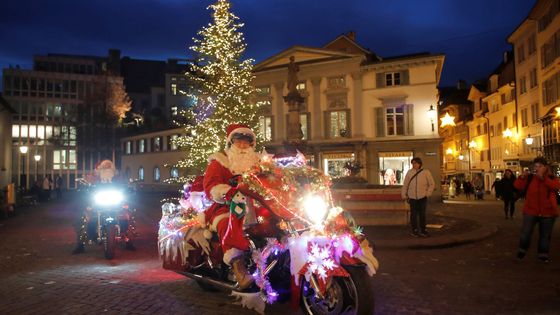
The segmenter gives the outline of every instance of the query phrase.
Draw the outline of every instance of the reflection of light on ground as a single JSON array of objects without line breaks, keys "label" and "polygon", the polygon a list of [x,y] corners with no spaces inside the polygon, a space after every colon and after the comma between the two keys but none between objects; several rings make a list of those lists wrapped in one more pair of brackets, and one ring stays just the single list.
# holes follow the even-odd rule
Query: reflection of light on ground
[{"label": "reflection of light on ground", "polygon": [[103,262],[68,266],[61,267],[68,275],[92,277],[93,279],[98,278],[101,282],[108,283],[130,282],[137,283],[157,283],[170,281],[170,282],[188,279],[176,273],[162,268],[160,261],[151,261],[118,263],[114,261]]}]

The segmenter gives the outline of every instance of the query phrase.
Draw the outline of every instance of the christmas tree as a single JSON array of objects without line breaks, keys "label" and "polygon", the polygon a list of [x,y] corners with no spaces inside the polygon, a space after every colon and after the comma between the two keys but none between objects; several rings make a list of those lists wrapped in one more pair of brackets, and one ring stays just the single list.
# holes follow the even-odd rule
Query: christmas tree
[{"label": "christmas tree", "polygon": [[225,129],[230,123],[244,123],[255,129],[258,121],[257,112],[257,105],[252,103],[250,99],[254,89],[250,84],[253,78],[252,69],[253,59],[241,60],[246,47],[243,35],[239,30],[243,25],[235,15],[230,11],[231,5],[228,0],[219,0],[207,8],[213,10],[211,23],[198,32],[199,38],[193,38],[195,45],[189,48],[195,52],[195,62],[191,71],[187,75],[192,85],[191,91],[187,92],[194,100],[194,105],[190,108],[181,112],[180,123],[186,130],[186,136],[178,138],[177,145],[186,151],[186,157],[175,165],[183,168],[187,168],[192,172],[202,171],[207,163],[207,157],[212,153],[220,151],[225,145],[226,134]]}]

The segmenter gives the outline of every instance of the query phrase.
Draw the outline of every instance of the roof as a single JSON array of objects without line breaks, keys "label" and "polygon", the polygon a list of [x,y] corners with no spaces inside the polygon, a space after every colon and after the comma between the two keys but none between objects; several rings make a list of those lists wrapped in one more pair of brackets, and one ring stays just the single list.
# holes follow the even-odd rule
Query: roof
[{"label": "roof", "polygon": [[152,86],[153,87],[164,87],[165,85],[166,62],[162,61],[150,60],[132,59],[128,57],[123,57],[121,63],[121,74],[124,79],[124,84],[128,93],[149,93]]},{"label": "roof", "polygon": [[471,101],[468,100],[468,96],[470,91],[469,89],[459,89],[454,86],[447,87],[438,87],[439,93],[439,99],[441,107],[445,107],[449,105],[461,105],[466,104],[470,105]]}]

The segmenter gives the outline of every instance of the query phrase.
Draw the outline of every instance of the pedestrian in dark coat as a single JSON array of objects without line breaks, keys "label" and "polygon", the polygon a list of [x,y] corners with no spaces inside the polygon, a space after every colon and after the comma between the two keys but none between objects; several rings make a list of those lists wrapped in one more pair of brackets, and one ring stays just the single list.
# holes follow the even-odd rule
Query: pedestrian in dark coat
[{"label": "pedestrian in dark coat", "polygon": [[514,185],[516,178],[512,171],[510,169],[506,169],[504,173],[504,177],[500,181],[499,185],[501,193],[501,198],[504,203],[504,207],[505,219],[509,218],[513,219],[513,215],[515,210],[515,203],[517,199],[518,195]]}]

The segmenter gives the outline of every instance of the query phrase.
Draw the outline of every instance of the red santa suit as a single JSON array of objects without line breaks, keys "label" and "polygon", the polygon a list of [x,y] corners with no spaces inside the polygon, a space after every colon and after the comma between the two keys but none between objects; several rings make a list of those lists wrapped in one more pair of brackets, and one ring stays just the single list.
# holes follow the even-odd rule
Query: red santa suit
[{"label": "red santa suit", "polygon": [[[235,175],[239,175],[244,171],[248,171],[247,166],[251,166],[258,162],[260,156],[251,148],[249,156],[241,161],[244,166],[240,169],[236,169],[236,165],[232,165],[226,154],[222,153],[218,153],[212,154],[209,158],[209,164],[205,172],[204,179],[204,190],[209,199],[213,200],[214,204],[205,211],[205,221],[210,226],[210,230],[217,232],[221,241],[224,254],[223,260],[227,265],[234,258],[243,254],[243,251],[248,250],[249,246],[249,242],[244,236],[243,229],[244,215],[239,216],[230,213],[230,206],[228,202],[236,191],[234,186],[231,185],[231,180]],[[228,142],[230,139],[230,132],[228,132]]]}]

